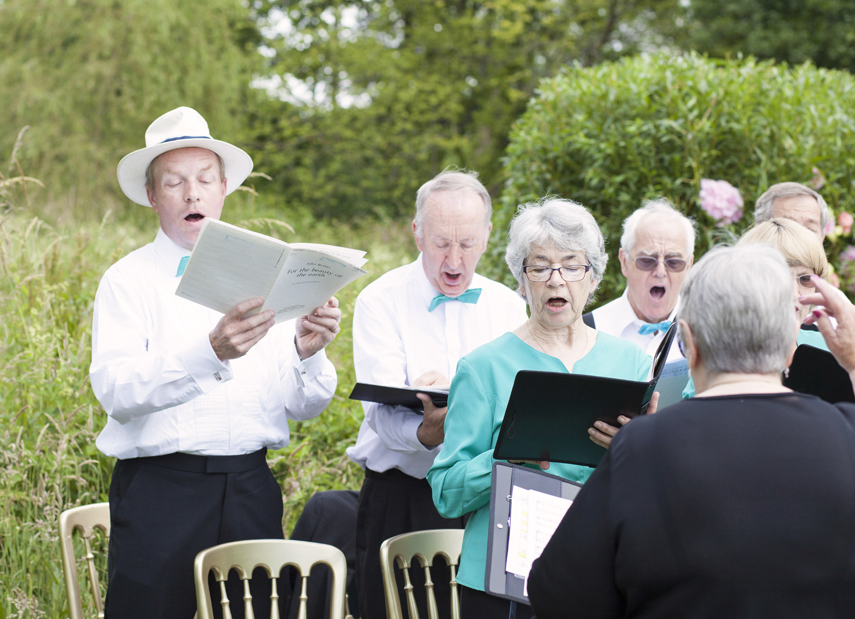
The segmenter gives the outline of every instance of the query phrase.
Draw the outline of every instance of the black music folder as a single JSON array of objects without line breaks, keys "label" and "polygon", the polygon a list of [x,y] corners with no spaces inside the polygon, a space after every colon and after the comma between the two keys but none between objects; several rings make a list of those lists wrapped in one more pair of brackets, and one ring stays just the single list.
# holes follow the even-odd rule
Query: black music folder
[{"label": "black music folder", "polygon": [[423,412],[424,403],[416,397],[416,393],[425,393],[430,397],[434,405],[441,408],[447,406],[448,389],[438,389],[434,387],[394,387],[361,383],[357,383],[348,398],[355,400],[367,401],[390,405],[400,405],[411,409],[417,412]]},{"label": "black music folder", "polygon": [[794,391],[814,395],[830,403],[845,402],[855,403],[855,396],[849,375],[839,364],[831,353],[809,345],[803,344],[797,347],[792,363],[789,369],[789,376],[784,379],[783,384]]},{"label": "black music folder", "polygon": [[[485,581],[485,591],[490,594],[528,604],[527,589],[527,578],[531,563],[537,558],[563,516],[569,503],[573,501],[581,488],[581,484],[558,477],[536,469],[502,462],[494,462],[492,471],[490,513]],[[525,500],[524,508],[519,504]],[[532,491],[541,494],[535,496]],[[513,501],[517,501],[516,510]]]},{"label": "black music folder", "polygon": [[596,467],[606,450],[589,440],[588,429],[597,421],[604,421],[614,426],[620,426],[617,417],[623,415],[631,418],[645,412],[663,369],[676,332],[676,322],[672,324],[654,356],[652,379],[641,382],[586,375],[552,372],[520,371],[516,377],[493,455],[498,460],[514,460],[559,462]]}]

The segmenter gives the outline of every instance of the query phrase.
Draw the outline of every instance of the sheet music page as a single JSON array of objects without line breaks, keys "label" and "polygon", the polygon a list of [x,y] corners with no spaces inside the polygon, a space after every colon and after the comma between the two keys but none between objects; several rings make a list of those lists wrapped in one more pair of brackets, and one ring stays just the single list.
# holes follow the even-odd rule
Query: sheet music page
[{"label": "sheet music page", "polygon": [[275,322],[279,322],[305,315],[323,304],[338,291],[345,286],[366,273],[363,269],[343,261],[339,258],[319,253],[313,250],[292,247],[290,255],[261,310],[273,309],[276,313]]},{"label": "sheet music page", "polygon": [[176,291],[177,295],[223,313],[227,312],[241,302],[257,297],[265,298],[273,286],[279,273],[291,250],[284,242],[213,219],[207,219]]},{"label": "sheet music page", "polygon": [[331,256],[340,258],[349,263],[360,268],[369,260],[364,257],[366,252],[362,250],[358,250],[354,249],[322,244],[306,243],[293,243],[290,247],[295,248],[312,250],[327,254]]},{"label": "sheet music page", "polygon": [[512,491],[508,550],[505,571],[526,578],[525,593],[527,597],[527,579],[533,562],[538,558],[549,541],[569,508],[572,504],[572,500],[557,497],[534,490],[525,489],[514,485]]},{"label": "sheet music page", "polygon": [[682,376],[688,375],[688,364],[687,360],[684,359],[668,363],[664,367],[660,379]]}]

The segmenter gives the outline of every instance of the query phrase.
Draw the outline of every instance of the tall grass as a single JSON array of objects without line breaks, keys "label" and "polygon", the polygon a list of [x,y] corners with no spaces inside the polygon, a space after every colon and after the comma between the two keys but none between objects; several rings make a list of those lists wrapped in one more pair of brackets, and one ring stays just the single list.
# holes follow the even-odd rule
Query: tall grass
[{"label": "tall grass", "polygon": [[[49,223],[31,215],[19,181],[0,194],[0,617],[62,617],[68,614],[62,577],[57,530],[58,514],[71,507],[106,500],[113,461],[96,451],[95,438],[105,422],[105,417],[88,384],[92,304],[100,277],[113,261],[153,239],[157,224],[153,214],[142,207],[121,219],[107,215],[103,221]],[[351,330],[352,311],[358,291],[383,272],[410,261],[416,255],[406,222],[337,224],[315,219],[308,212],[287,214],[243,196],[227,201],[224,220],[293,241],[312,241],[357,247],[369,251],[368,274],[338,294],[343,312],[342,331],[326,352],[338,369],[338,387],[332,403],[318,419],[292,425],[292,445],[268,456],[285,496],[285,528],[290,530],[306,501],[316,490],[358,488],[363,474],[343,453],[355,440],[362,417],[361,405],[346,398],[354,382]]]}]

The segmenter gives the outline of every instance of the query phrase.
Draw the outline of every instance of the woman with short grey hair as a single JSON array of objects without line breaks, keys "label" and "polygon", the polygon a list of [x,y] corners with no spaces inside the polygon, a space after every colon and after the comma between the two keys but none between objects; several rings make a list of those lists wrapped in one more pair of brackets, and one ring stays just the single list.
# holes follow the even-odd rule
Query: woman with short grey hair
[{"label": "woman with short grey hair", "polygon": [[[712,250],[694,266],[683,287],[678,318],[682,346],[699,395],[634,421],[617,434],[605,458],[577,497],[529,575],[528,592],[538,619],[596,617],[849,617],[855,605],[855,405],[829,404],[813,396],[793,392],[782,385],[781,372],[792,360],[798,323],[793,307],[793,276],[779,251],[764,245],[750,244]],[[816,275],[810,275],[818,292],[799,301],[828,307],[813,312],[830,349],[855,385],[855,307],[832,293],[832,287]],[[827,317],[832,312],[840,323],[836,330]]]},{"label": "woman with short grey hair", "polygon": [[[519,285],[519,292],[529,305],[531,317],[517,329],[470,353],[460,361],[450,389],[443,447],[427,476],[439,513],[445,517],[456,517],[473,512],[467,524],[457,581],[461,586],[461,617],[508,618],[510,602],[484,593],[492,455],[516,375],[521,370],[587,374],[629,380],[646,380],[652,360],[637,345],[597,331],[584,324],[582,314],[602,278],[606,262],[603,237],[591,214],[583,206],[567,200],[547,199],[522,206],[511,225],[506,260]],[[555,463],[548,465],[550,473],[583,483],[594,470],[588,467]],[[596,443],[606,446],[617,429],[604,424],[589,430]],[[530,610],[517,606],[517,617],[530,617]]]},{"label": "woman with short grey hair", "polygon": [[592,215],[581,205],[570,200],[556,199],[546,199],[541,202],[530,203],[520,207],[511,225],[505,260],[512,274],[517,280],[521,294],[525,286],[526,277],[523,264],[535,246],[552,246],[562,249],[577,249],[582,251],[590,262],[594,287],[587,302],[591,301],[594,293],[604,274],[608,257],[604,247],[604,240],[601,232]]}]

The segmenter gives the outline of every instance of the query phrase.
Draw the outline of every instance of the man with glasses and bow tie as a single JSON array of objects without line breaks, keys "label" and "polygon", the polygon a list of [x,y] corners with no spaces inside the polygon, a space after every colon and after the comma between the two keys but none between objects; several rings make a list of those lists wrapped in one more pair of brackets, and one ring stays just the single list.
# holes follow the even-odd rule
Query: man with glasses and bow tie
[{"label": "man with glasses and bow tie", "polygon": [[[624,221],[619,258],[622,272],[628,282],[622,296],[583,316],[586,324],[608,334],[634,342],[652,356],[655,352],[676,313],[680,291],[693,261],[695,233],[692,221],[680,213],[665,198],[647,202]],[[677,346],[672,346],[667,362],[674,362],[682,358]]]},{"label": "man with glasses and bow tie", "polygon": [[[272,310],[254,314],[262,299],[248,299],[224,315],[176,296],[175,291],[205,219],[220,217],[226,195],[237,189],[252,170],[252,159],[241,149],[211,137],[206,121],[197,111],[182,106],[160,117],[146,130],[146,147],[128,154],[118,165],[117,174],[122,191],[137,204],[153,207],[161,225],[153,242],[129,254],[108,269],[99,285],[94,305],[91,380],[93,391],[109,417],[96,446],[116,461],[109,492],[111,527],[108,562],[106,618],[193,617],[196,607],[193,562],[198,551],[226,542],[253,539],[282,538],[282,491],[266,463],[266,448],[281,449],[289,443],[288,419],[303,420],[318,416],[331,399],[336,387],[336,372],[323,350],[338,334],[341,314],[335,297],[307,316],[275,325]],[[229,585],[232,612],[243,617],[242,588]],[[255,603],[266,603],[252,579]],[[258,617],[268,612],[256,605]]]},{"label": "man with glasses and bow tie", "polygon": [[[417,194],[413,231],[420,254],[416,261],[383,275],[360,293],[353,315],[354,367],[358,382],[396,386],[448,386],[461,356],[521,325],[527,318],[524,301],[507,287],[474,273],[491,233],[491,198],[475,174],[447,170],[422,186]],[[351,459],[366,470],[357,508],[356,569],[362,618],[385,619],[386,609],[378,553],[383,540],[405,532],[444,528],[463,528],[462,519],[446,520],[438,514],[425,477],[443,443],[446,408],[436,408],[425,394],[423,415],[403,407],[364,402],[365,417],[356,444],[347,451]],[[448,578],[432,576],[441,606],[447,608]]]}]

